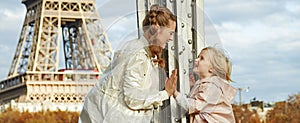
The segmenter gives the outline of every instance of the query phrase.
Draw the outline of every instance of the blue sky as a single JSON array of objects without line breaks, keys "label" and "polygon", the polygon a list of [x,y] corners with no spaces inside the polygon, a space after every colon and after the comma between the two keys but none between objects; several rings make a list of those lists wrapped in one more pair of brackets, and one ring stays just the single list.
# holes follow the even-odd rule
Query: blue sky
[{"label": "blue sky", "polygon": [[[206,17],[205,21],[207,26],[206,33],[207,34],[206,41],[208,44],[216,39],[208,37],[211,33],[219,36],[217,40],[220,40],[232,59],[233,67],[232,77],[236,82],[231,85],[244,88],[250,87],[248,92],[243,91],[242,95],[243,102],[247,102],[255,97],[259,100],[263,100],[267,102],[281,101],[287,99],[289,95],[300,93],[300,13],[300,0],[205,0],[205,5],[204,10]],[[7,76],[10,64],[12,60],[16,47],[25,15],[26,10],[25,5],[21,4],[21,0],[5,1],[0,4],[0,79],[2,80]],[[102,21],[102,25],[105,27],[113,48],[126,36],[132,33],[127,30],[136,30],[135,0],[97,0],[97,7]],[[212,31],[207,27],[213,25]],[[135,35],[128,37],[135,38]],[[237,103],[238,98],[234,99]]]}]

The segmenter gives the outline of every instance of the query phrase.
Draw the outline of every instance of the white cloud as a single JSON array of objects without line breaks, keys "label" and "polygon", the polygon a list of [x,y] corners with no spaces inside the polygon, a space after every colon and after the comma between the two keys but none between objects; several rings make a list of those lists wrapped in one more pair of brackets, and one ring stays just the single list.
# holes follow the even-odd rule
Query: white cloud
[{"label": "white cloud", "polygon": [[216,26],[216,30],[217,29],[224,44],[229,47],[250,48],[259,46],[262,43],[273,42],[273,45],[282,44],[289,45],[288,43],[296,42],[300,40],[300,36],[298,35],[300,26],[299,21],[296,21],[292,18],[285,18],[285,16],[284,15],[276,14],[276,16],[273,15],[267,16],[261,20],[252,21],[247,24],[245,24],[237,22],[223,22],[217,25]]},{"label": "white cloud", "polygon": [[297,14],[299,14],[300,12],[300,4],[295,1],[290,1],[292,2],[289,2],[285,4],[285,8],[290,12]]},{"label": "white cloud", "polygon": [[285,7],[281,6],[284,1],[277,1],[275,2],[271,0],[233,0],[229,1],[215,0],[214,1],[208,0],[210,1],[205,1],[205,7],[206,11],[205,12],[213,18],[218,23],[226,21],[237,21],[241,23],[247,23],[247,22],[252,20],[256,20],[263,17],[268,14],[283,10],[284,8]]},{"label": "white cloud", "polygon": [[0,63],[1,67],[0,68],[0,81],[7,76],[9,67],[10,66],[10,62],[12,61],[11,57],[12,59],[11,52],[12,54],[12,49],[6,45],[4,45],[0,44],[0,53],[1,55],[0,60],[1,58]]},{"label": "white cloud", "polygon": [[10,48],[8,46],[0,44],[0,52],[10,51],[9,50]]},{"label": "white cloud", "polygon": [[260,23],[261,22],[254,22],[250,23],[247,25],[243,25],[239,23],[233,22],[224,22],[220,24],[222,25],[217,25],[216,28],[218,31],[222,40],[223,41],[225,46],[231,47],[242,48],[248,48],[265,41],[267,41],[268,35],[272,35],[273,36],[268,30],[270,28],[265,27],[265,25]]},{"label": "white cloud", "polygon": [[1,68],[0,69],[0,81],[7,76],[9,69],[15,50],[16,45],[18,41],[19,36],[19,32],[21,32],[21,26],[22,26],[25,15],[25,8],[20,2],[16,3],[19,5],[13,4],[11,4],[17,1],[11,1],[9,2],[5,2],[5,3],[1,5],[0,14],[0,54],[2,54],[0,58],[0,64]]},{"label": "white cloud", "polygon": [[100,1],[100,0],[96,3],[98,3],[96,6],[98,11],[100,15],[100,17],[118,17],[126,15],[129,13],[132,13],[136,11],[136,7],[135,4],[136,0],[110,0]]},{"label": "white cloud", "polygon": [[23,21],[22,23],[21,20],[24,20],[25,14],[25,12],[23,11],[15,11],[7,9],[1,9],[0,12],[0,18],[1,16],[0,23],[0,30],[4,30],[15,31],[15,29],[21,26],[22,26]]},{"label": "white cloud", "polygon": [[[232,78],[238,82],[233,84],[235,87],[245,87],[250,86],[250,91],[247,93],[243,93],[243,101],[248,100],[254,97],[258,97],[259,100],[272,101],[277,101],[286,99],[289,95],[299,91],[300,85],[300,77],[296,77],[300,72],[300,66],[299,64],[300,58],[299,54],[300,50],[300,35],[299,37],[300,29],[300,17],[295,16],[295,12],[299,10],[294,7],[299,5],[299,3],[291,5],[286,5],[289,7],[281,6],[290,3],[276,2],[269,4],[261,3],[255,7],[250,7],[258,4],[257,2],[249,1],[248,3],[245,1],[238,2],[237,0],[232,2],[224,3],[215,3],[218,9],[209,11],[207,12],[217,12],[210,15],[215,23],[215,27],[226,49],[230,52],[233,62],[233,69]],[[239,5],[244,9],[234,9],[234,7]],[[213,5],[210,9],[216,9]],[[246,14],[254,14],[255,16],[248,15]],[[272,7],[262,7],[270,5]]]},{"label": "white cloud", "polygon": [[109,26],[106,30],[106,32],[111,43],[113,49],[119,48],[118,47],[123,40],[123,42],[125,41],[137,38],[137,33],[136,16],[134,15],[130,15],[130,16],[119,18],[112,21],[111,22]]},{"label": "white cloud", "polygon": [[282,43],[282,44],[277,46],[278,49],[282,51],[296,51],[300,49],[300,40],[299,40],[297,41],[296,41],[288,43]]}]

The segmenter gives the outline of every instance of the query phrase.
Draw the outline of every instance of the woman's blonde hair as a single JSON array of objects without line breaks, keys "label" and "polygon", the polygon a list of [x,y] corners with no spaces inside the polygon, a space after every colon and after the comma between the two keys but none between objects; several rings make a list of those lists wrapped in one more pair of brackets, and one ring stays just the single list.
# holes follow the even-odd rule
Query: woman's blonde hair
[{"label": "woman's blonde hair", "polygon": [[232,65],[228,57],[226,57],[224,53],[220,51],[213,47],[206,47],[200,52],[207,51],[208,55],[209,55],[209,59],[213,68],[212,74],[213,73],[215,75],[228,81],[231,82],[233,81],[230,76],[231,76]]}]

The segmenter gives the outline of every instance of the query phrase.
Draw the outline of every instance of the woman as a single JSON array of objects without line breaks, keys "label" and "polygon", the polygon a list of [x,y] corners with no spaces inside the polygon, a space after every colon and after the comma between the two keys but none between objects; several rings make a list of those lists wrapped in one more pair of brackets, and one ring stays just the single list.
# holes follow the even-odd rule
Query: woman
[{"label": "woman", "polygon": [[123,46],[122,50],[117,52],[113,61],[103,74],[99,80],[91,90],[85,99],[84,106],[80,115],[79,122],[86,123],[116,123],[120,122],[125,123],[148,123],[153,120],[153,110],[162,105],[162,101],[169,99],[175,90],[177,79],[177,70],[173,70],[171,77],[165,81],[165,90],[159,91],[159,69],[163,68],[165,63],[161,57],[161,53],[167,42],[170,41],[176,27],[176,17],[167,8],[156,5],[153,5],[143,20],[143,28],[144,34],[142,38],[130,42]]}]

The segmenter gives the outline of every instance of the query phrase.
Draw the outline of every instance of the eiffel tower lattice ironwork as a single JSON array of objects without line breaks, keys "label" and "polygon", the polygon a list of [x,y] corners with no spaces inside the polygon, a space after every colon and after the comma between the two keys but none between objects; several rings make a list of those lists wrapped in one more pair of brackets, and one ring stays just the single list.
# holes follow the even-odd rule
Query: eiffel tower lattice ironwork
[{"label": "eiffel tower lattice ironwork", "polygon": [[[6,79],[0,82],[0,103],[5,103],[14,100],[18,102],[31,103],[40,103],[44,102],[57,103],[83,103],[84,97],[93,86],[97,79],[109,64],[112,58],[113,53],[106,35],[100,21],[100,19],[95,7],[95,0],[22,0],[22,3],[26,5],[27,10],[16,50]],[[64,63],[65,68],[59,71],[59,63]],[[64,55],[63,60],[60,60],[60,55]]]}]

